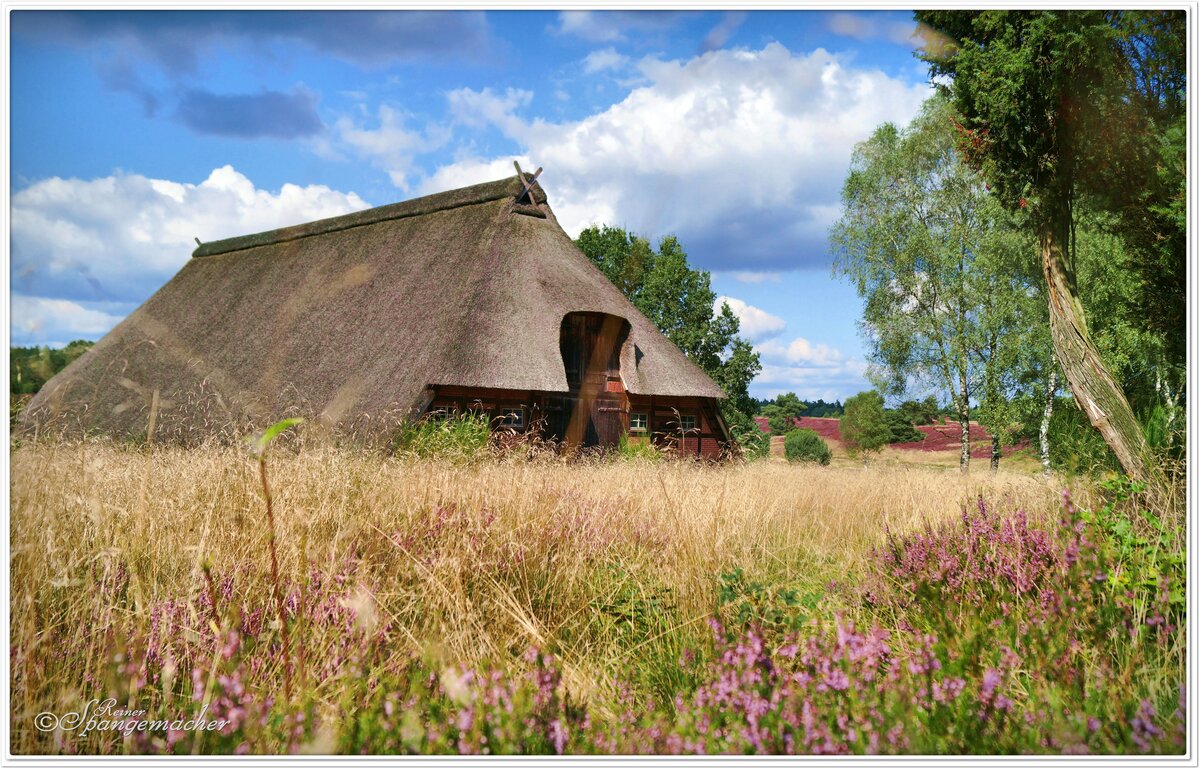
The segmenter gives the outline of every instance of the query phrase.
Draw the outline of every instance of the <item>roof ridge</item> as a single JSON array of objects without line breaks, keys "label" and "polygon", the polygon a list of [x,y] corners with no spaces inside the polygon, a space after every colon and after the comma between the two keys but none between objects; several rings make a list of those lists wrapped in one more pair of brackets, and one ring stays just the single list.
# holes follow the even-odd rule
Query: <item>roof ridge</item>
[{"label": "roof ridge", "polygon": [[442,192],[315,221],[272,230],[202,243],[192,253],[193,259],[286,242],[316,235],[331,233],[390,220],[420,216],[441,211],[518,196],[524,189],[514,174],[506,178]]}]

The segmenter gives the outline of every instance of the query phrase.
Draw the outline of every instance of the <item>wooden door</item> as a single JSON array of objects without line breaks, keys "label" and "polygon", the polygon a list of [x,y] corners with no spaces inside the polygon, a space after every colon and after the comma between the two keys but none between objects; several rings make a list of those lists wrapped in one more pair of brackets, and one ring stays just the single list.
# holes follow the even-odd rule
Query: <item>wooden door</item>
[{"label": "wooden door", "polygon": [[571,313],[563,318],[560,333],[560,345],[570,393],[564,402],[570,413],[566,416],[563,440],[568,444],[588,446],[615,446],[628,427],[628,404],[620,374],[620,351],[631,327],[625,319],[601,313]]}]

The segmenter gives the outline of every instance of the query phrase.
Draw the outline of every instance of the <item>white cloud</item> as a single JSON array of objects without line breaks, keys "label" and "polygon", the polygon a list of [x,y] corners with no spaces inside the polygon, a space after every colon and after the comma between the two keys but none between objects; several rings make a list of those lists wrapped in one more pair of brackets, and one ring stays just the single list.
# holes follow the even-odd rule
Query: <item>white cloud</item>
[{"label": "white cloud", "polygon": [[774,340],[769,340],[758,346],[760,351],[767,357],[794,365],[823,367],[838,366],[846,362],[848,358],[841,351],[822,343],[814,344],[803,337],[797,337],[785,346]]},{"label": "white cloud", "polygon": [[11,312],[13,325],[12,332],[14,343],[37,344],[47,344],[51,342],[81,338],[95,338],[106,333],[121,320],[119,316],[87,308],[70,300],[14,295],[12,299]]},{"label": "white cloud", "polygon": [[714,313],[720,313],[722,304],[728,304],[734,315],[739,319],[740,335],[751,342],[757,342],[777,335],[785,329],[786,323],[783,318],[774,315],[754,306],[748,304],[742,300],[726,296],[718,296],[714,302]]},{"label": "white cloud", "polygon": [[736,281],[743,283],[748,284],[773,283],[777,283],[781,282],[781,274],[777,272],[765,272],[744,271],[731,273]]},{"label": "white cloud", "polygon": [[318,185],[303,187],[287,183],[277,192],[260,189],[229,165],[214,170],[202,183],[194,184],[122,174],[89,180],[52,178],[38,182],[12,196],[12,323],[14,332],[24,329],[44,334],[59,330],[69,338],[97,335],[106,331],[114,315],[82,307],[79,302],[141,302],[185,264],[195,246],[194,238],[209,241],[310,221],[365,208],[369,205],[354,193],[343,193]]},{"label": "white cloud", "polygon": [[528,90],[509,88],[501,95],[488,88],[478,92],[466,87],[448,92],[447,98],[451,114],[456,121],[472,127],[480,127],[495,123],[506,133],[516,132],[520,130],[521,122],[513,113],[519,108],[530,104],[534,94]]},{"label": "white cloud", "polygon": [[666,11],[635,11],[609,10],[603,11],[574,10],[559,12],[557,25],[550,29],[557,34],[577,37],[594,42],[610,42],[625,39],[625,31],[638,32],[643,35],[666,31],[680,21],[682,15],[678,12]]},{"label": "white cloud", "polygon": [[422,131],[409,128],[409,115],[387,105],[380,105],[378,112],[378,127],[371,128],[360,125],[348,117],[342,117],[335,123],[334,128],[339,142],[359,157],[368,159],[375,165],[388,173],[390,179],[395,186],[405,191],[409,189],[407,178],[412,169],[415,156],[433,151],[445,145],[451,135],[446,127],[428,126]]},{"label": "white cloud", "polygon": [[[560,123],[517,117],[518,100],[508,99],[514,108],[498,116],[490,109],[506,101],[486,91],[459,91],[456,100],[489,106],[476,112],[523,148],[521,154],[531,167],[544,166],[544,183],[560,223],[572,236],[592,223],[616,223],[653,238],[670,232],[679,235],[698,265],[706,269],[757,272],[827,265],[826,231],[839,209],[839,194],[853,146],[883,121],[908,122],[930,92],[928,85],[907,83],[875,70],[852,69],[839,57],[820,49],[808,54],[796,54],[774,42],[758,51],[718,50],[687,60],[642,59],[637,66],[646,84],[631,91],[621,102],[581,120]],[[512,156],[500,158],[467,157],[437,170],[420,185],[422,193],[442,190],[448,182],[475,183],[511,173]]]},{"label": "white cloud", "polygon": [[751,392],[757,397],[773,397],[783,392],[796,392],[801,398],[810,399],[822,398],[828,401],[842,399],[871,387],[865,377],[867,364],[823,343],[814,343],[803,337],[796,337],[790,342],[768,339],[756,345],[755,349],[760,353],[763,370],[751,384]]},{"label": "white cloud", "polygon": [[611,46],[607,48],[593,51],[586,56],[583,61],[584,72],[589,74],[607,70],[616,70],[624,67],[629,61],[628,57],[619,53]]}]

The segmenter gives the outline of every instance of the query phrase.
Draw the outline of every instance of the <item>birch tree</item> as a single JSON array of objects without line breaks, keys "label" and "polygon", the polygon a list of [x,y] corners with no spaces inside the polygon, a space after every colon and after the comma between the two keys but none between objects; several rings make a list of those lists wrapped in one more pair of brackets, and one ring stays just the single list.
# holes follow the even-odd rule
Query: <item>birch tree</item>
[{"label": "birch tree", "polygon": [[886,123],[855,150],[842,194],[843,215],[831,230],[835,273],[849,277],[866,304],[861,325],[877,372],[876,384],[890,393],[902,393],[915,383],[931,384],[948,393],[960,425],[960,469],[967,473],[970,460],[969,424],[971,401],[983,398],[989,388],[994,397],[990,404],[997,407],[1004,391],[1002,354],[1008,355],[1002,327],[993,325],[1012,316],[1002,278],[983,270],[998,260],[981,258],[1000,241],[995,233],[1007,226],[1006,215],[988,193],[978,175],[962,163],[956,149],[953,107],[942,97],[928,100],[918,117],[905,130]]}]

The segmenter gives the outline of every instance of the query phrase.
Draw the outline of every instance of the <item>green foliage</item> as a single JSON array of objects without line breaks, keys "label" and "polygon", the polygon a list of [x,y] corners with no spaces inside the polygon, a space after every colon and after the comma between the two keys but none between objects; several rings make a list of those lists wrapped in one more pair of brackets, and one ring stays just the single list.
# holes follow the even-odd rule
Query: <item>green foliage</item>
[{"label": "green foliage", "polygon": [[920,401],[912,400],[905,400],[897,406],[895,410],[904,420],[908,425],[927,425],[935,423],[943,413],[939,406],[935,396],[931,395]]},{"label": "green foliage", "polygon": [[[1183,368],[1168,363],[1172,358],[1170,339],[1147,324],[1142,299],[1144,280],[1135,266],[1135,254],[1117,232],[1118,220],[1110,215],[1088,213],[1079,217],[1076,238],[1076,262],[1080,299],[1088,316],[1091,338],[1136,411],[1150,407],[1156,401],[1155,378],[1165,372],[1174,375],[1182,375]],[[1170,304],[1170,298],[1159,297],[1159,304]]]},{"label": "green foliage", "polygon": [[[827,402],[822,399],[815,400],[801,400],[800,403],[804,408],[803,414],[808,417],[821,418],[840,416],[843,412],[843,404],[839,401]],[[764,415],[763,410],[776,402],[772,399],[753,399],[754,404],[758,411],[758,415]]]},{"label": "green foliage", "polygon": [[1184,169],[1186,106],[1186,14],[1181,10],[1072,10],[1024,11],[919,11],[917,19],[956,41],[951,48],[924,52],[934,76],[949,76],[956,107],[962,114],[961,143],[971,164],[983,170],[1001,200],[1013,210],[1027,206],[1036,218],[1051,214],[1045,208],[1084,200],[1088,206],[1118,215],[1118,229],[1132,248],[1131,268],[1142,280],[1136,307],[1141,313],[1145,327],[1166,339],[1169,358],[1173,365],[1184,364],[1186,219],[1184,215],[1186,176]]},{"label": "green foliage", "polygon": [[717,613],[726,627],[745,630],[753,628],[772,635],[800,630],[815,613],[823,595],[817,592],[804,592],[789,586],[755,581],[748,578],[740,566],[720,574],[718,578]]},{"label": "green foliage", "polygon": [[471,460],[483,456],[488,450],[490,435],[488,415],[470,411],[462,413],[437,412],[429,414],[417,421],[406,423],[401,429],[393,445],[394,452],[423,457],[438,457],[459,460]]},{"label": "green foliage", "polygon": [[660,461],[666,454],[647,439],[636,440],[630,439],[628,435],[622,434],[619,439],[617,453],[620,458],[635,461]]},{"label": "green foliage", "polygon": [[879,451],[890,440],[891,432],[885,416],[882,396],[875,390],[860,393],[846,400],[844,416],[840,419],[840,434],[850,456],[867,455]]},{"label": "green foliage", "polygon": [[787,434],[784,441],[785,455],[789,462],[815,462],[821,465],[828,465],[832,457],[832,453],[827,444],[818,433],[809,429],[796,429]]},{"label": "green foliage", "polygon": [[1111,450],[1097,431],[1092,428],[1087,418],[1071,398],[1057,398],[1049,426],[1051,463],[1053,467],[1071,474],[1087,475],[1105,471],[1116,471],[1119,466]]},{"label": "green foliage", "polygon": [[304,423],[305,419],[296,417],[283,419],[271,425],[258,436],[252,436],[247,439],[251,452],[255,457],[260,459],[264,458],[269,447],[286,430]]},{"label": "green foliage", "polygon": [[1143,503],[1146,486],[1119,475],[1101,483],[1109,499],[1098,511],[1080,511],[1081,519],[1104,534],[1100,544],[1112,568],[1106,574],[1106,584],[1114,600],[1128,602],[1138,617],[1149,617],[1153,606],[1159,599],[1168,610],[1162,621],[1178,622],[1183,619],[1186,606],[1184,590],[1186,565],[1185,553],[1175,546],[1176,527],[1160,516],[1150,512]]},{"label": "green foliage", "polygon": [[86,340],[76,340],[60,349],[45,347],[10,347],[10,393],[28,395],[36,393],[48,380],[96,344]]},{"label": "green foliage", "polygon": [[761,409],[761,414],[767,418],[770,431],[774,435],[785,435],[794,429],[796,421],[802,416],[806,409],[804,403],[794,393],[790,392],[778,395],[774,402]]},{"label": "green foliage", "polygon": [[862,325],[875,367],[871,380],[887,393],[905,393],[915,384],[935,387],[948,394],[956,409],[966,410],[971,399],[1008,389],[1003,377],[1020,346],[1025,319],[1017,299],[1027,294],[1026,270],[1014,268],[1014,262],[1033,253],[1025,248],[1019,224],[990,196],[976,173],[963,164],[956,148],[955,111],[944,98],[928,100],[917,118],[904,130],[886,123],[856,148],[842,194],[844,213],[829,233],[835,255],[834,272],[850,279],[865,302]]},{"label": "green foliage", "polygon": [[[1094,475],[1120,471],[1120,466],[1111,450],[1097,431],[1092,428],[1086,417],[1071,398],[1059,397],[1056,401],[1049,425],[1051,466],[1055,469],[1072,475]],[[1139,420],[1152,448],[1164,457],[1178,459],[1184,448],[1182,415],[1177,413],[1168,430],[1169,407],[1160,403],[1152,405],[1139,415]]]},{"label": "green foliage", "polygon": [[762,432],[755,420],[751,417],[733,407],[727,401],[720,404],[721,411],[732,436],[739,446],[744,458],[751,460],[761,459],[770,456],[770,436]]},{"label": "green foliage", "polygon": [[[1047,264],[1063,274],[1064,298],[1056,302],[1056,315],[1082,326],[1085,313],[1073,300],[1079,299],[1097,332],[1096,344],[1104,352],[1141,351],[1140,358],[1162,356],[1151,363],[1182,371],[1185,359],[1185,218],[1182,206],[1186,188],[1182,128],[1186,106],[1186,16],[1182,10],[1071,10],[1021,11],[920,11],[916,19],[954,42],[924,52],[933,76],[942,78],[961,116],[959,144],[969,164],[982,172],[1005,207],[1027,214],[1044,245]],[[1103,392],[1114,441],[1124,454],[1140,455],[1134,466],[1154,464],[1124,406],[1091,361],[1068,370],[1073,386]],[[1119,268],[1101,259],[1094,265],[1122,273],[1098,282],[1084,279],[1086,240],[1076,234],[1077,225],[1102,211],[1112,215],[1111,231],[1124,242]],[[1121,293],[1116,314],[1089,307],[1082,294],[1095,287]],[[1117,374],[1136,412],[1150,386]],[[1129,346],[1137,334],[1154,344]],[[1043,381],[1052,372],[1043,366]]]},{"label": "green foliage", "polygon": [[887,443],[901,443],[919,441],[924,439],[924,434],[915,428],[904,413],[897,410],[885,410],[885,419],[890,433]]},{"label": "green foliage", "polygon": [[748,415],[754,414],[754,402],[748,394],[749,383],[761,370],[759,357],[750,344],[738,336],[739,321],[726,304],[715,310],[716,293],[712,290],[710,273],[692,269],[682,246],[674,236],[665,236],[654,251],[647,240],[618,228],[605,226],[584,229],[574,243],[646,317],[722,388],[736,409]]}]

